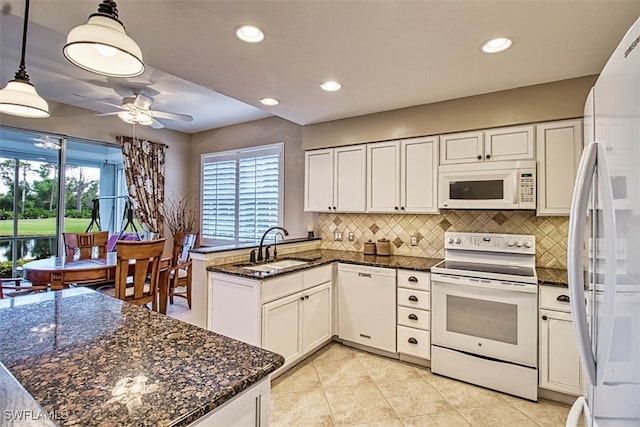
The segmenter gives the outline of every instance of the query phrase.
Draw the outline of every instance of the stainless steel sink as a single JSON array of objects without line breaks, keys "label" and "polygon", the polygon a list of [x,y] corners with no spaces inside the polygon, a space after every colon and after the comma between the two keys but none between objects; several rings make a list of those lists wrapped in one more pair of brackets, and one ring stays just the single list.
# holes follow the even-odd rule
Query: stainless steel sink
[{"label": "stainless steel sink", "polygon": [[308,264],[310,261],[301,260],[295,259],[285,259],[283,260],[275,261],[264,264],[255,265],[239,264],[235,265],[244,269],[252,271],[263,272],[276,271],[287,268]]}]

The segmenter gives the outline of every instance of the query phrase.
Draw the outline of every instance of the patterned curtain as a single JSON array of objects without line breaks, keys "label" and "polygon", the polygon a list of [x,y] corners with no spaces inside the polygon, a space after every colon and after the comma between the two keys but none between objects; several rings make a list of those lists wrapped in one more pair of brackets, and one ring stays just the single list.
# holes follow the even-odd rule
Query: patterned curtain
[{"label": "patterned curtain", "polygon": [[159,238],[163,235],[164,212],[165,166],[165,155],[166,145],[153,142],[125,136],[117,137],[122,146],[122,151],[124,163],[124,168],[129,195],[136,215],[144,229],[149,232],[157,233]]}]

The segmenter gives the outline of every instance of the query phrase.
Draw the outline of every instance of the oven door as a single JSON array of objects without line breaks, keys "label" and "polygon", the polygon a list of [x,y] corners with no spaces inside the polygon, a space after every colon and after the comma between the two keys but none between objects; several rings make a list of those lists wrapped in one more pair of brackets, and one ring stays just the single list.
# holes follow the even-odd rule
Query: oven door
[{"label": "oven door", "polygon": [[443,347],[535,368],[537,367],[537,285],[523,284],[432,273],[432,344]]},{"label": "oven door", "polygon": [[496,171],[495,170],[475,171],[441,172],[439,176],[439,207],[445,209],[518,209],[518,169],[510,170]]}]

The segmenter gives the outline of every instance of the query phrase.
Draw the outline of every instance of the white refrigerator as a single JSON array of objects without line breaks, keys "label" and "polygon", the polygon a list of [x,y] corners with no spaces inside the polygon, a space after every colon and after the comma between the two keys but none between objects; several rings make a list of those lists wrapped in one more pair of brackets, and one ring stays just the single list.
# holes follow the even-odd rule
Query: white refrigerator
[{"label": "white refrigerator", "polygon": [[585,106],[584,125],[585,146],[575,185],[569,225],[568,268],[571,308],[582,365],[587,384],[585,395],[577,400],[568,416],[567,425],[576,425],[579,413],[584,413],[585,423],[592,426],[640,426],[640,17],[629,30],[607,63],[590,93]]}]

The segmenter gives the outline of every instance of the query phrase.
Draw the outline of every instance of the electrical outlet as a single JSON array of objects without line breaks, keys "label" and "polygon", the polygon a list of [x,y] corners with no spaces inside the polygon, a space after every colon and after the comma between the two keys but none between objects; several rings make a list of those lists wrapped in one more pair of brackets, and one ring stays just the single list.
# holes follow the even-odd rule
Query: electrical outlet
[{"label": "electrical outlet", "polygon": [[348,235],[348,241],[354,241],[354,234],[353,232],[349,232]]},{"label": "electrical outlet", "polygon": [[411,237],[411,241],[410,242],[411,246],[417,246],[418,244],[418,240],[416,235],[412,235]]},{"label": "electrical outlet", "polygon": [[335,231],[334,234],[334,241],[342,241],[342,232],[339,231]]}]

